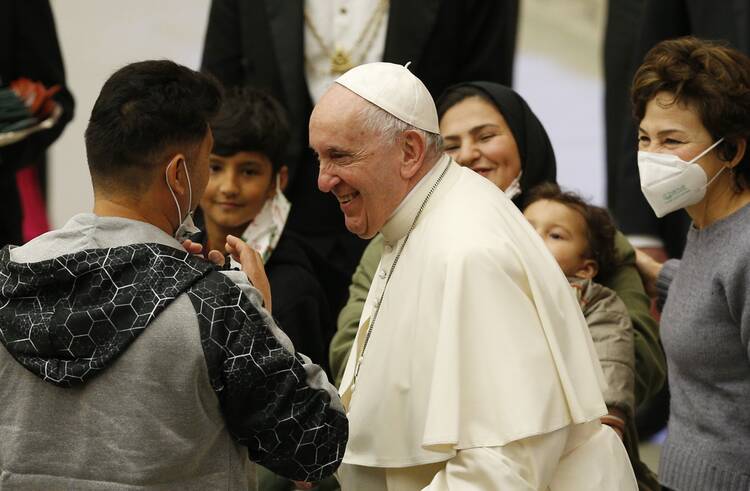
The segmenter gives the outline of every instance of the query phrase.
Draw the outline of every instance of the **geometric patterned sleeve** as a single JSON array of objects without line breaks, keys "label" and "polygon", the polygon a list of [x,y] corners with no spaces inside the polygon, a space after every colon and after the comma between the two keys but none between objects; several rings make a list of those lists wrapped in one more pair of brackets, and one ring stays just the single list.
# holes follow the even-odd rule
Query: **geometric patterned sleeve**
[{"label": "geometric patterned sleeve", "polygon": [[219,399],[229,433],[248,449],[251,459],[285,478],[301,481],[318,481],[333,474],[343,458],[348,436],[348,422],[337,397],[323,387],[320,380],[321,372],[316,373],[302,356],[295,354],[274,334],[275,326],[270,325],[241,289],[222,273],[212,272],[191,287],[188,294],[198,315],[202,344],[212,386]]}]

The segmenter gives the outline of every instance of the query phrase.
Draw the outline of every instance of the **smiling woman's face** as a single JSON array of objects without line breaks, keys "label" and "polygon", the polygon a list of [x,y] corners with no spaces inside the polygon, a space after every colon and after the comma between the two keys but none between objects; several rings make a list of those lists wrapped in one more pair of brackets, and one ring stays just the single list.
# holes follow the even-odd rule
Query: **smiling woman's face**
[{"label": "smiling woman's face", "polygon": [[[690,161],[714,143],[714,139],[703,124],[695,104],[675,102],[673,94],[665,92],[658,92],[652,100],[647,103],[645,114],[639,125],[638,150],[659,153],[664,153],[676,155],[686,162]],[[697,163],[702,166],[709,176],[713,175],[721,166],[722,162],[718,159],[717,152],[713,151],[699,159]]]},{"label": "smiling woman's face", "polygon": [[516,141],[505,119],[493,104],[476,95],[462,100],[446,111],[440,122],[440,130],[445,142],[445,151],[461,165],[466,166],[487,178],[504,191],[521,172],[521,160]]}]

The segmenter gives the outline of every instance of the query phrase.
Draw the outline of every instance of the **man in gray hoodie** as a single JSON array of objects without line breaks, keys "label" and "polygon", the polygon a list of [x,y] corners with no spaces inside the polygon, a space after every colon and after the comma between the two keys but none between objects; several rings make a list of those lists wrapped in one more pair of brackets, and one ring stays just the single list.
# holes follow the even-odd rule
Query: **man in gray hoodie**
[{"label": "man in gray hoodie", "polygon": [[342,459],[349,429],[338,397],[320,368],[298,353],[270,317],[271,298],[258,256],[238,239],[228,237],[227,251],[242,265],[242,271],[219,271],[214,264],[184,251],[181,242],[193,228],[191,215],[207,183],[212,137],[208,122],[221,103],[221,92],[215,80],[169,61],[146,61],[125,66],[107,80],[95,104],[86,133],[87,154],[95,195],[94,213],[75,215],[64,227],[46,234],[20,247],[5,247],[0,255],[0,380],[0,489],[255,489],[252,460],[294,481],[316,481],[333,473]]}]

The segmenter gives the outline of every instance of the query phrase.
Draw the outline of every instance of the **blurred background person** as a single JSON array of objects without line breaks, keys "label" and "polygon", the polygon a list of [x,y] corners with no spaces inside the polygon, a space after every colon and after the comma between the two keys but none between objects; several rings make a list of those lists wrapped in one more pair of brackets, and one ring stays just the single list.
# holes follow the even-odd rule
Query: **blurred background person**
[{"label": "blurred background person", "polygon": [[[619,193],[625,193],[625,199],[638,192],[640,188],[624,188],[619,180],[622,152],[630,149],[624,146],[625,128],[632,126],[630,111],[629,93],[634,73],[640,62],[636,53],[638,44],[640,39],[644,8],[647,0],[608,0],[602,56],[603,54],[605,134],[607,172],[606,185],[607,206],[611,209],[615,206]],[[632,146],[632,137],[626,144]]]},{"label": "blurred background person", "polygon": [[[16,92],[28,97],[29,105],[42,103],[41,98],[48,98],[60,109],[53,127],[33,133],[22,140],[0,148],[0,245],[13,244],[18,246],[49,229],[42,184],[45,180],[45,151],[60,135],[74,113],[74,100],[66,85],[65,72],[52,11],[48,0],[0,0],[0,88],[8,87],[15,82]],[[23,79],[28,90],[19,90],[18,83]],[[44,114],[41,119],[47,118],[51,114]],[[0,133],[5,131],[0,124]],[[46,95],[46,89],[53,89]]]}]

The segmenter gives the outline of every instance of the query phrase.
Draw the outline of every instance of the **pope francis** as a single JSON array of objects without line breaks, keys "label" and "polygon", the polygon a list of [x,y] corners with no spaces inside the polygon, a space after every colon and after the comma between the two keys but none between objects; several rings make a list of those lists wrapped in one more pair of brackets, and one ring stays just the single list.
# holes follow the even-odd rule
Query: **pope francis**
[{"label": "pope francis", "polygon": [[498,187],[443,155],[435,105],[425,86],[405,67],[384,62],[358,66],[341,76],[316,105],[310,120],[310,144],[320,160],[318,187],[338,199],[348,230],[363,238],[383,233],[386,247],[370,290],[340,389],[349,416],[350,438],[338,477],[344,491],[397,490],[633,490],[638,489],[624,448],[614,432],[598,422],[606,412],[600,389],[603,379],[586,324],[564,276],[541,240]]}]

